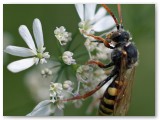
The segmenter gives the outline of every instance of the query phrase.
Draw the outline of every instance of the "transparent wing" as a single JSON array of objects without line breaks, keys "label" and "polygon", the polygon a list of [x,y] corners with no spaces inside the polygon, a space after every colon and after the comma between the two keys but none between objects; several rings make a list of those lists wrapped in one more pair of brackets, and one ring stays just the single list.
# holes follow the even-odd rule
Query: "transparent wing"
[{"label": "transparent wing", "polygon": [[116,102],[114,107],[114,111],[113,115],[119,116],[123,116],[127,114],[128,111],[131,98],[132,88],[134,79],[135,67],[132,68],[127,70],[126,67],[126,62],[125,60],[127,59],[123,58],[122,61],[120,72],[120,75],[118,79],[119,82],[118,95],[116,99]]}]

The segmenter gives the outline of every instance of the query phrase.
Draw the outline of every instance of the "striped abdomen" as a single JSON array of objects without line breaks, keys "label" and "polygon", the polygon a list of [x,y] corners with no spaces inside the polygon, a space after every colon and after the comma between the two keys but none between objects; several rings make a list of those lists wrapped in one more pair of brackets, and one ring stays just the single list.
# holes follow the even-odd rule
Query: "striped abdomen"
[{"label": "striped abdomen", "polygon": [[101,115],[102,116],[113,115],[115,102],[118,92],[118,89],[117,89],[119,85],[118,84],[117,85],[118,81],[113,81],[106,90],[102,98],[100,103],[98,112],[100,116]]}]

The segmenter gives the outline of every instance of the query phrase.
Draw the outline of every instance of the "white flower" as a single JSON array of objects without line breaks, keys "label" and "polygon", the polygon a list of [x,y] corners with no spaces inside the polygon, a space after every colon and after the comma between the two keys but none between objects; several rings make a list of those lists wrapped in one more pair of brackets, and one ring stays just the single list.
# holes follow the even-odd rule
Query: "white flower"
[{"label": "white flower", "polygon": [[41,75],[45,78],[52,75],[52,71],[50,69],[46,68],[41,71]]},{"label": "white flower", "polygon": [[104,70],[100,68],[98,68],[94,70],[93,75],[95,77],[93,77],[95,80],[100,82],[101,81],[105,79],[106,77],[107,79],[107,75],[106,75]]},{"label": "white flower", "polygon": [[19,28],[19,32],[21,36],[28,46],[29,48],[20,47],[16,46],[9,46],[5,49],[5,53],[6,52],[10,54],[15,56],[26,57],[30,57],[32,58],[27,58],[23,59],[10,63],[7,67],[10,71],[16,73],[26,69],[34,65],[34,64],[38,64],[40,60],[40,64],[47,63],[46,58],[49,58],[50,56],[48,52],[46,52],[44,53],[45,48],[44,45],[43,35],[42,28],[40,20],[36,18],[33,22],[33,31],[36,43],[36,47],[35,45],[32,37],[28,29],[25,25],[21,25]]},{"label": "white flower", "polygon": [[108,60],[106,59],[110,60],[111,58],[111,54],[113,50],[108,48],[103,44],[99,44],[96,48],[97,52],[96,54],[96,58],[103,60]]},{"label": "white flower", "polygon": [[66,45],[67,43],[68,42],[72,40],[71,36],[72,34],[68,32],[66,32],[66,30],[64,26],[58,27],[60,28],[56,27],[56,29],[54,31],[55,36],[59,41],[61,45]]},{"label": "white flower", "polygon": [[87,65],[83,65],[81,66],[77,69],[76,74],[78,80],[83,83],[87,83],[88,80],[92,77],[93,69],[91,66]]},{"label": "white flower", "polygon": [[64,80],[63,87],[63,88],[70,92],[73,90],[73,84],[70,80],[66,80],[65,82]]},{"label": "white flower", "polygon": [[96,4],[75,4],[76,9],[81,20],[81,22],[79,24],[79,28],[81,33],[85,32],[89,34],[94,34],[91,32],[101,32],[105,30],[109,29],[115,25],[115,23],[113,19],[110,15],[106,15],[107,11],[102,7],[101,6],[95,14],[96,6]]},{"label": "white flower", "polygon": [[51,82],[50,85],[50,98],[51,96],[50,100],[46,100],[42,101],[39,103],[38,104],[29,114],[26,115],[29,116],[49,116],[54,114],[54,116],[62,116],[63,114],[64,103],[63,100],[64,96],[63,95],[63,91],[62,84],[60,83],[55,83]]},{"label": "white flower", "polygon": [[33,111],[26,115],[29,116],[48,116],[54,113],[55,111],[55,106],[51,100],[45,100],[39,103],[38,104],[33,110],[31,110]]},{"label": "white flower", "polygon": [[52,97],[53,98],[58,96],[61,95],[63,88],[62,89],[62,84],[60,83],[55,83],[51,82],[50,85],[50,90],[49,88],[50,92],[50,97]]},{"label": "white flower", "polygon": [[54,113],[54,116],[63,116],[63,110],[59,108],[63,108],[64,106],[59,103],[55,102],[57,101],[47,100],[43,100],[45,101],[42,101],[39,103],[38,104],[32,111],[33,112],[31,112],[25,116],[53,116]]},{"label": "white flower", "polygon": [[62,101],[64,97],[62,94],[60,97],[59,95],[57,101],[56,99],[56,104],[59,109],[62,110],[64,107],[64,102]]},{"label": "white flower", "polygon": [[77,69],[77,73],[76,74],[77,80],[81,82],[83,87],[83,91],[81,89],[81,92],[87,91],[89,91],[93,89],[97,86],[100,81],[104,80],[107,76],[105,73],[106,72],[102,69],[97,67],[98,66],[83,65],[81,66]]},{"label": "white flower", "polygon": [[77,64],[76,63],[75,59],[72,58],[73,54],[73,53],[69,51],[65,51],[62,56],[62,60],[63,60],[65,64],[69,65],[73,64]]},{"label": "white flower", "polygon": [[96,40],[90,37],[88,37],[84,44],[88,51],[93,52],[91,51],[95,50],[98,44],[97,42],[92,42],[92,41]]},{"label": "white flower", "polygon": [[62,84],[60,83],[55,83],[51,82],[50,87],[50,96],[53,103],[55,102],[56,105],[61,111],[64,107],[64,102],[62,101],[65,95],[63,92]]}]

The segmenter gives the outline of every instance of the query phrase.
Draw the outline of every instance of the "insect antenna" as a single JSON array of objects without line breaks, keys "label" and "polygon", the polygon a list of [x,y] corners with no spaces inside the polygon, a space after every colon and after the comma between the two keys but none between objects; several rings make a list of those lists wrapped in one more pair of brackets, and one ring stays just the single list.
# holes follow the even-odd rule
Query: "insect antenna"
[{"label": "insect antenna", "polygon": [[119,4],[117,4],[118,11],[120,22],[121,26],[122,26],[122,22],[123,22],[122,18],[121,5]]},{"label": "insect antenna", "polygon": [[116,24],[117,29],[119,30],[119,24],[117,19],[113,13],[109,8],[107,5],[103,4],[102,5],[106,10],[112,17],[114,20]]}]

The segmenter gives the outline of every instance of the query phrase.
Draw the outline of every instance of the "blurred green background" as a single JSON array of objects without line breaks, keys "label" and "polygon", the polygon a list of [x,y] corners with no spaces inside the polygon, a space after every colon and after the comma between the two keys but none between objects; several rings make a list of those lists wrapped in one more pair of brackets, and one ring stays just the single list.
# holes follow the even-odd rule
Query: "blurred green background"
[{"label": "blurred green background", "polygon": [[[133,89],[131,105],[129,111],[128,116],[155,116],[155,4],[149,4],[133,5],[123,4],[122,7],[123,22],[125,29],[130,31],[132,35],[134,41],[138,49],[140,54],[139,61],[139,66],[137,67],[134,86]],[[18,27],[23,24],[27,25],[32,35],[32,23],[35,18],[39,18],[42,23],[45,42],[45,46],[47,46],[47,51],[49,51],[51,55],[58,56],[59,52],[55,42],[58,42],[54,36],[54,30],[56,27],[65,26],[69,32],[76,33],[78,29],[79,18],[76,12],[74,5],[27,5],[5,4],[7,5],[3,5],[3,28],[4,32],[8,32],[12,34],[13,40],[14,45],[21,46],[26,46],[25,42],[23,41],[18,32]],[[20,58],[8,55],[8,59],[6,62],[4,58],[3,73],[3,108],[3,112],[4,116],[22,116],[28,113],[34,108],[37,103],[32,99],[25,85],[24,80],[24,75],[34,67],[24,71],[17,74],[13,74],[6,69],[6,66],[11,62]],[[88,103],[90,103],[90,99],[87,99],[86,101],[80,109],[75,109],[73,105],[69,105],[65,107],[65,115],[74,116],[85,116],[85,113]],[[84,50],[83,42],[83,37],[80,35],[78,35],[79,40],[72,45],[78,45],[83,46],[76,49],[76,54]],[[116,5],[108,5],[117,17],[117,10]],[[96,110],[90,115],[96,115]],[[87,54],[84,54],[84,59],[88,57]],[[83,62],[83,60],[79,59],[79,62]]]}]

